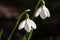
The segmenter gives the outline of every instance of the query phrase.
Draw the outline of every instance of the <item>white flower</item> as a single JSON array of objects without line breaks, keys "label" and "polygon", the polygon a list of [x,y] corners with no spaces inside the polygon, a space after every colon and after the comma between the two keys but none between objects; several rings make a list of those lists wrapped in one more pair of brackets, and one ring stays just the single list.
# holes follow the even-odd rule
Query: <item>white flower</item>
[{"label": "white flower", "polygon": [[24,28],[27,32],[30,32],[31,28],[36,29],[36,24],[30,19],[28,18],[26,19],[20,23],[18,29],[20,30]]},{"label": "white flower", "polygon": [[35,16],[36,18],[37,16],[38,18],[39,14],[42,19],[47,19],[45,18],[50,17],[50,13],[48,9],[44,4],[43,6],[42,6],[36,11]]}]

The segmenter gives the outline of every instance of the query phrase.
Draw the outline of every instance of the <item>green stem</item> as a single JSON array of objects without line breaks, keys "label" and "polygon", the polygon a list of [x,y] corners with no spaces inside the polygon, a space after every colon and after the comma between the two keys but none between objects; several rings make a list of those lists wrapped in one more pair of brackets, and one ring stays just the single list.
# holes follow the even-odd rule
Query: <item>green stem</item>
[{"label": "green stem", "polygon": [[[39,0],[36,6],[34,12],[34,16],[33,14],[32,19],[34,19],[35,11],[37,10],[41,0]],[[29,39],[30,40],[33,33],[33,28],[29,34],[28,40]]]},{"label": "green stem", "polygon": [[11,40],[11,38],[14,32],[18,25],[20,20],[25,13],[29,11],[27,10],[23,11],[18,17],[18,19],[15,26],[14,27],[8,39],[9,40]]},{"label": "green stem", "polygon": [[33,29],[32,29],[29,35],[28,40],[30,40],[33,32]]},{"label": "green stem", "polygon": [[3,34],[3,30],[1,28],[0,35],[0,40],[1,40],[2,34]]},{"label": "green stem", "polygon": [[34,19],[36,10],[37,10],[40,4],[40,1],[42,0],[38,0],[38,1],[34,10],[34,12],[32,18],[33,19]]},{"label": "green stem", "polygon": [[[33,13],[32,19],[34,19],[35,11],[37,10],[41,0],[39,0],[34,10],[34,15]],[[25,40],[30,40],[33,33],[33,28],[29,34],[28,39]],[[27,35],[25,33],[24,37]],[[24,39],[25,38],[23,38],[23,39]]]},{"label": "green stem", "polygon": [[42,0],[39,0],[37,4],[36,3],[35,12],[37,10],[39,5],[40,5],[40,1]]}]

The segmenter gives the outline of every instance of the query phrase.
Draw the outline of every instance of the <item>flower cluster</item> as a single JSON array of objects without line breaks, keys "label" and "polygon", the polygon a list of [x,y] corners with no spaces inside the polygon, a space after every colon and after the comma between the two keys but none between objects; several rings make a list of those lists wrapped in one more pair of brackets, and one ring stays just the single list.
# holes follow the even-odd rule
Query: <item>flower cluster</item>
[{"label": "flower cluster", "polygon": [[[24,28],[27,32],[30,32],[32,28],[35,29],[36,29],[36,25],[35,22],[30,19],[29,18],[27,15],[27,19],[23,20],[19,25],[18,29],[20,30]],[[38,17],[40,14],[40,17],[43,19],[47,19],[45,18],[50,17],[50,13],[47,7],[45,6],[44,1],[42,1],[43,5],[39,8],[37,10],[35,13],[35,17]]]}]

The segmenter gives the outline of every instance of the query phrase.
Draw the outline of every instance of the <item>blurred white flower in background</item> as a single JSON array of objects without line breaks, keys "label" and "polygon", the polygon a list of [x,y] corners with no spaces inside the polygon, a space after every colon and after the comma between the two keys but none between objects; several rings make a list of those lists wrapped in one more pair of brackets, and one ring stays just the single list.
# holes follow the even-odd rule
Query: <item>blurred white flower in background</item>
[{"label": "blurred white flower in background", "polygon": [[38,18],[39,14],[42,19],[47,19],[45,18],[50,17],[50,13],[48,9],[45,5],[43,5],[36,11],[35,16],[36,18],[37,16]]},{"label": "blurred white flower in background", "polygon": [[20,23],[18,29],[20,30],[24,28],[27,32],[30,32],[32,28],[35,29],[36,29],[36,24],[34,23],[35,22],[30,19],[28,18],[26,19]]}]

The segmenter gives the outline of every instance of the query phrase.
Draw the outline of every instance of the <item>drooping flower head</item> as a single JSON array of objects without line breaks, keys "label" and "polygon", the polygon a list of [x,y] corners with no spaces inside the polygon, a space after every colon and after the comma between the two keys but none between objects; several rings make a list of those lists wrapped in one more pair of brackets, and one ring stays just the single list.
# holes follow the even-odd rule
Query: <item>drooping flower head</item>
[{"label": "drooping flower head", "polygon": [[20,30],[24,28],[27,32],[30,32],[32,28],[35,29],[36,29],[36,25],[35,22],[28,18],[30,17],[27,15],[28,17],[20,23],[18,29]]},{"label": "drooping flower head", "polygon": [[38,17],[40,14],[40,17],[43,19],[47,19],[45,18],[50,17],[50,13],[48,9],[45,5],[45,2],[43,1],[42,0],[42,4],[40,8],[39,7],[35,14],[35,17]]}]

